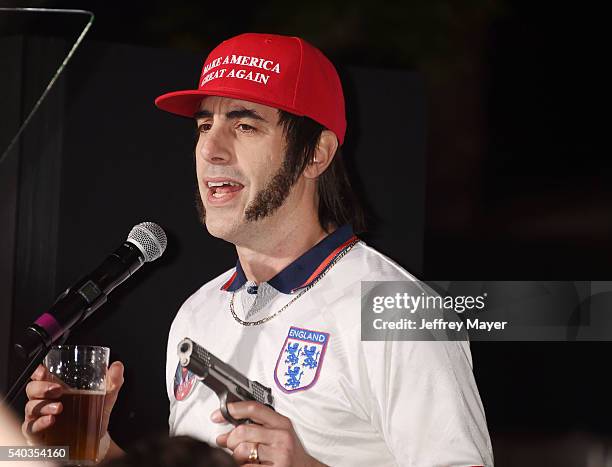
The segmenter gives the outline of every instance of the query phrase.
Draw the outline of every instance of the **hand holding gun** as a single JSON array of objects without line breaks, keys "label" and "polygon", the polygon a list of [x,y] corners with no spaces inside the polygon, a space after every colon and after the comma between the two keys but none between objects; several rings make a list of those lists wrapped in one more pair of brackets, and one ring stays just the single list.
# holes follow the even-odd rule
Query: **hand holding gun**
[{"label": "hand holding gun", "polygon": [[273,397],[270,389],[255,381],[250,380],[232,367],[215,356],[189,338],[184,338],[178,345],[178,353],[180,365],[186,368],[196,375],[196,377],[216,393],[220,401],[220,409],[223,416],[228,422],[237,425],[244,423],[252,423],[250,419],[234,419],[230,414],[227,408],[228,402],[255,400],[273,409]]}]

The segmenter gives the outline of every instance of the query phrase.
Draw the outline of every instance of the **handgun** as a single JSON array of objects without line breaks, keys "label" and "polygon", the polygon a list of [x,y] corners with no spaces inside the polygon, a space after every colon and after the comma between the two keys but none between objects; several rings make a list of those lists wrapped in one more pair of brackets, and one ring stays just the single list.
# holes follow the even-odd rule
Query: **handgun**
[{"label": "handgun", "polygon": [[231,416],[227,408],[228,402],[254,400],[274,409],[271,389],[256,381],[252,381],[229,365],[189,338],[185,338],[178,343],[178,353],[180,365],[195,374],[196,377],[216,393],[220,402],[220,409],[223,416],[228,422],[237,425],[244,423],[251,423],[251,419],[236,419]]}]

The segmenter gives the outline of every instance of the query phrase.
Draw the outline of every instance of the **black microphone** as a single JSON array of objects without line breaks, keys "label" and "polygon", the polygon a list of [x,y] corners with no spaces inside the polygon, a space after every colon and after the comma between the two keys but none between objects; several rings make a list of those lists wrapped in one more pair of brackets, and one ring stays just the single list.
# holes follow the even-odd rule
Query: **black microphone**
[{"label": "black microphone", "polygon": [[34,323],[27,328],[19,341],[14,346],[21,358],[30,358],[40,350],[42,346],[49,347],[62,338],[64,334],[83,321],[107,301],[107,295],[133,274],[146,262],[154,261],[162,255],[167,245],[167,237],[162,228],[153,222],[144,222],[133,227],[126,240],[119,248],[106,258],[98,268],[61,294],[52,307],[36,319]]}]

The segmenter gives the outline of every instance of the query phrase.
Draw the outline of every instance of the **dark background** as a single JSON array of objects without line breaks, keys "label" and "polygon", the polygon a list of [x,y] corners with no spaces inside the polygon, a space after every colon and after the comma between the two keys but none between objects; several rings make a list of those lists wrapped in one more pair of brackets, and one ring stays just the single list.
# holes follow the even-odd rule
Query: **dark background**
[{"label": "dark background", "polygon": [[[611,163],[604,143],[603,68],[606,58],[600,14],[592,3],[565,6],[548,2],[490,1],[455,2],[434,0],[427,2],[389,2],[374,8],[370,2],[262,2],[227,5],[200,2],[146,3],[83,2],[79,7],[95,11],[95,24],[68,71],[22,139],[13,158],[0,166],[0,175],[17,185],[14,223],[15,259],[2,272],[14,280],[2,320],[17,331],[61,290],[117,246],[134,223],[151,218],[168,228],[173,249],[114,295],[112,302],[74,336],[112,346],[114,358],[129,359],[127,381],[110,428],[125,442],[165,426],[163,368],[166,331],[177,307],[195,288],[233,264],[233,248],[209,237],[198,225],[193,208],[192,125],[152,110],[151,102],[160,92],[193,87],[204,55],[221,40],[246,30],[298,34],[324,50],[341,69],[349,104],[347,150],[360,194],[370,212],[370,231],[363,237],[424,280],[607,280],[611,255]],[[499,465],[582,465],[588,453],[607,449],[611,433],[607,364],[610,343],[520,343],[472,343],[475,370]],[[24,17],[0,12],[0,25],[6,39],[1,48],[28,76],[11,80],[15,93],[5,86],[3,98],[20,112],[4,114],[0,146],[5,146],[62,57],[58,51],[78,35],[86,17]],[[24,33],[58,39],[34,43],[8,37]],[[4,347],[10,376],[14,378],[18,365]],[[40,7],[76,7],[65,2],[37,2]],[[540,457],[544,451],[557,453],[558,457]],[[144,398],[136,392],[151,388]],[[43,152],[35,142],[46,141]]]}]

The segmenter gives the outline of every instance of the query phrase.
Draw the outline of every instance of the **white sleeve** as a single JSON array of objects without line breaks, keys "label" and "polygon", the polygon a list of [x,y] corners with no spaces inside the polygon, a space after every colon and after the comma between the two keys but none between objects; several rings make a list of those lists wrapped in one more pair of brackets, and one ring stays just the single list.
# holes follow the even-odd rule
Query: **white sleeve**
[{"label": "white sleeve", "polygon": [[175,431],[175,425],[177,402],[174,393],[174,379],[178,363],[177,346],[178,342],[186,336],[182,335],[184,326],[184,316],[186,309],[185,303],[179,311],[173,321],[169,332],[167,346],[166,369],[166,384],[167,394],[169,401],[169,435],[174,437]]},{"label": "white sleeve", "polygon": [[468,342],[420,342],[386,341],[382,342],[362,342],[363,360],[369,380],[372,422],[382,434],[390,450],[400,466],[493,466],[493,457],[484,412],[472,371],[470,350]]}]

